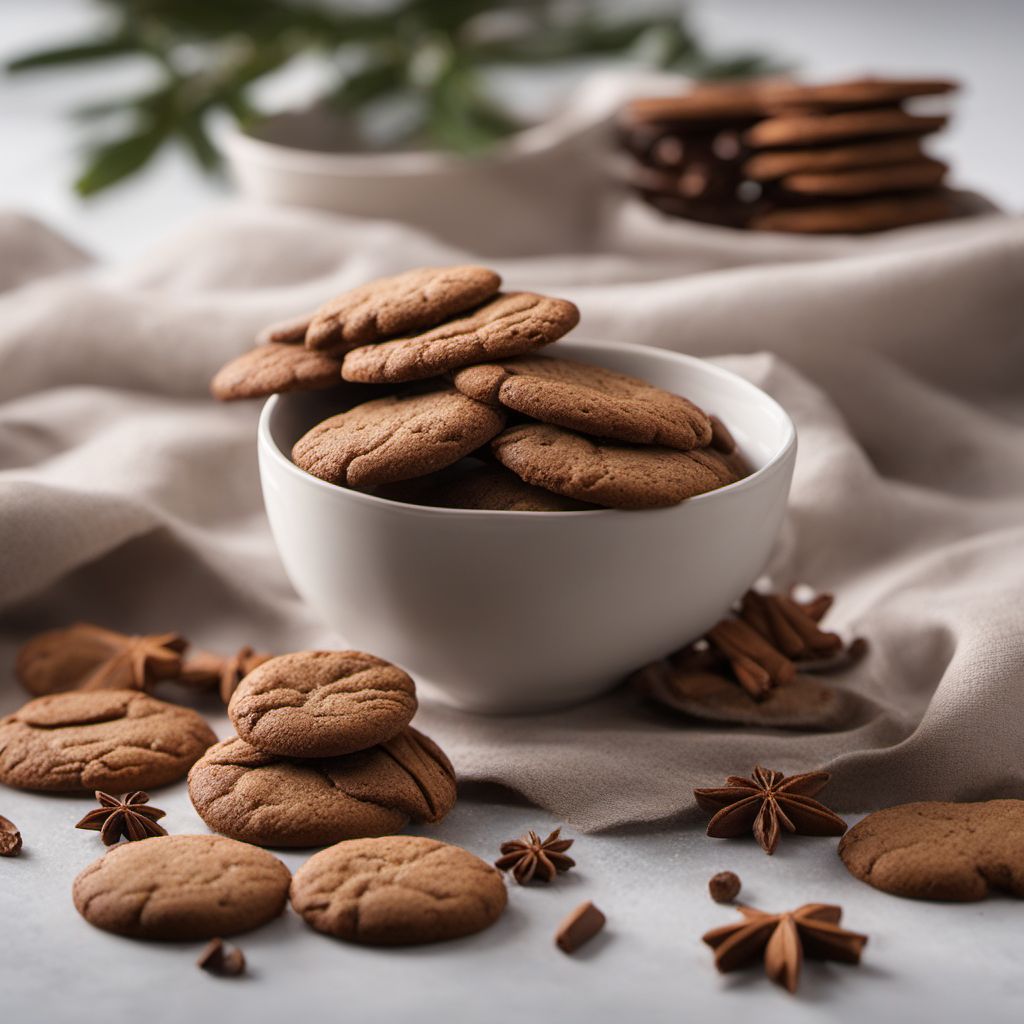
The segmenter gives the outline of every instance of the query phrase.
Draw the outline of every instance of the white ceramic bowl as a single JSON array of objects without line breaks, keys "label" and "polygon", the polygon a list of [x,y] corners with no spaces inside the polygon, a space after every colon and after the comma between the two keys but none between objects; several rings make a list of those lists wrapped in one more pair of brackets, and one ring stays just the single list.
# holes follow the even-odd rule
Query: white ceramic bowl
[{"label": "white ceramic bowl", "polygon": [[284,566],[298,592],[348,646],[378,654],[408,669],[424,692],[464,709],[492,713],[532,712],[569,705],[610,689],[634,668],[674,650],[705,632],[762,572],[782,522],[795,458],[796,438],[792,421],[775,401],[741,377],[696,358],[636,345],[561,341],[557,349],[578,360],[599,363],[687,396],[726,422],[756,472],[740,482],[662,510],[537,513],[437,509],[398,503],[328,484],[300,470],[288,458],[293,442],[319,420],[345,406],[336,397],[301,393],[270,398],[259,422],[259,461],[267,514]]}]

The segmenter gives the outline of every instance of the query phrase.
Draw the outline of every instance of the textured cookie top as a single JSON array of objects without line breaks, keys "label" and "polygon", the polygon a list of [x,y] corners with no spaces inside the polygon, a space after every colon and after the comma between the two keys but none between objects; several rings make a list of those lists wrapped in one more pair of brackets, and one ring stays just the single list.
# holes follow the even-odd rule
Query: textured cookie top
[{"label": "textured cookie top", "polygon": [[262,753],[237,737],[220,742],[196,763],[189,775],[189,791],[196,810],[211,829],[244,841],[270,846],[303,847],[323,845],[343,839],[385,834],[399,830],[411,819],[429,822],[441,821],[455,803],[455,774],[446,756],[431,740],[414,729],[410,728],[378,747],[336,758],[295,760]]},{"label": "textured cookie top", "polygon": [[315,311],[305,335],[305,343],[310,349],[345,351],[358,346],[429,328],[484,302],[497,292],[501,282],[498,274],[482,266],[462,265],[436,268],[419,268],[391,277],[375,280],[332,299]]},{"label": "textured cookie top", "polygon": [[355,349],[345,355],[342,374],[346,380],[368,383],[389,383],[430,378],[470,364],[525,354],[560,338],[578,323],[580,313],[573,302],[527,292],[501,294],[467,316],[451,321],[424,333]]},{"label": "textured cookie top", "polygon": [[340,383],[340,360],[322,352],[310,351],[299,345],[280,342],[270,342],[258,346],[231,360],[216,373],[211,382],[210,389],[212,396],[223,401],[263,397],[278,393],[294,391],[323,390]]},{"label": "textured cookie top", "polygon": [[589,438],[547,424],[528,424],[510,428],[494,439],[492,449],[499,461],[527,482],[569,497],[612,508],[632,509],[662,507],[676,504],[686,498],[735,482],[740,477],[728,459],[712,449],[682,451],[661,447],[629,447]]},{"label": "textured cookie top", "polygon": [[498,919],[508,902],[505,883],[494,868],[466,850],[423,837],[397,836],[340,843],[311,857],[294,876],[290,899],[295,910],[316,930],[350,941],[374,945],[401,945],[447,940],[478,932]]},{"label": "textured cookie top", "polygon": [[754,148],[813,144],[847,139],[886,135],[918,135],[938,130],[946,124],[946,116],[919,116],[910,114],[898,108],[880,108],[876,109],[828,114],[785,114],[764,120],[747,130],[744,135],[745,141]]},{"label": "textured cookie top", "polygon": [[72,887],[75,906],[89,924],[120,935],[141,939],[199,940],[251,930],[277,917],[285,907],[291,875],[283,863],[266,851],[216,835],[169,835],[117,846],[79,873]]},{"label": "textured cookie top", "polygon": [[916,137],[898,137],[879,141],[809,149],[768,151],[755,154],[744,163],[743,170],[748,177],[760,181],[774,180],[789,174],[841,171],[864,167],[876,167],[915,161],[924,156],[920,139]]},{"label": "textured cookie top", "polygon": [[592,435],[641,444],[662,445],[683,450],[707,445],[712,437],[709,417],[690,401],[640,380],[602,367],[566,359],[537,355],[465,368],[456,373],[453,381],[459,390],[480,401],[498,403],[537,420]]},{"label": "textured cookie top", "polygon": [[852,875],[879,889],[896,895],[922,899],[969,901],[982,899],[994,888],[1024,898],[1024,801],[1008,799],[973,803],[921,802],[892,807],[870,814],[844,835],[837,850]]},{"label": "textured cookie top", "polygon": [[867,77],[845,81],[818,85],[794,83],[766,83],[760,87],[760,92],[766,103],[774,107],[814,107],[824,109],[842,109],[894,104],[913,97],[944,94],[957,89],[957,83],[943,79],[887,79]]},{"label": "textured cookie top", "polygon": [[392,500],[437,507],[462,509],[537,512],[554,512],[586,510],[595,507],[528,484],[502,466],[479,464],[467,466],[459,464],[441,473],[388,486],[376,493]]},{"label": "textured cookie top", "polygon": [[37,698],[0,721],[0,782],[20,788],[52,791],[103,790],[116,793],[137,789],[149,789],[178,780],[216,738],[201,716],[193,710],[161,701],[138,691],[98,690],[57,694]]},{"label": "textured cookie top", "polygon": [[417,477],[448,466],[493,438],[504,427],[505,417],[503,413],[451,389],[421,395],[384,397],[364,403],[320,423],[297,441],[292,450],[293,461],[303,470],[329,482],[358,487],[364,487]]},{"label": "textured cookie top", "polygon": [[306,651],[272,658],[242,679],[228,706],[228,714],[242,739],[265,753],[297,757],[330,757],[351,753],[391,739],[409,723],[417,708],[414,682],[405,672],[386,661],[358,651]]}]

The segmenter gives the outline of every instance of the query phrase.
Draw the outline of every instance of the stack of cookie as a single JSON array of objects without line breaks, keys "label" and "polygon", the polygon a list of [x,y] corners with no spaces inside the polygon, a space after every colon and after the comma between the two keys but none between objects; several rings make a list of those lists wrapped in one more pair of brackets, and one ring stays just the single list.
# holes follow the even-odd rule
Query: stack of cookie
[{"label": "stack of cookie", "polygon": [[943,80],[858,79],[823,85],[807,85],[774,80],[746,85],[701,86],[682,96],[633,100],[621,113],[618,125],[620,143],[627,155],[617,166],[617,175],[649,203],[667,214],[731,227],[811,233],[866,232],[947,218],[956,212],[949,192],[943,186],[948,167],[925,153],[921,140],[945,126],[946,115],[906,110],[911,101],[952,92],[956,84]]},{"label": "stack of cookie", "polygon": [[346,381],[366,388],[366,401],[351,389],[338,399],[342,411],[318,424],[296,443],[291,454],[296,465],[325,481],[401,501],[447,507],[525,511],[571,511],[597,507],[645,508],[669,505],[739,480],[747,471],[726,428],[690,401],[637,379],[595,365],[537,354],[537,350],[558,340],[579,322],[579,310],[566,300],[529,292],[499,292],[500,277],[484,267],[466,266],[417,270],[371,283],[335,299],[310,316],[267,330],[255,348],[219,370],[211,385],[214,396],[229,400],[286,391],[324,389]]},{"label": "stack of cookie", "polygon": [[228,704],[228,713],[239,734],[210,747],[188,773],[189,792],[196,810],[211,829],[236,840],[270,847],[308,847],[329,845],[341,840],[388,835],[399,831],[411,821],[436,822],[445,817],[456,801],[455,774],[447,757],[435,743],[409,725],[417,707],[414,682],[404,671],[381,659],[356,651],[306,651],[268,659],[242,680]]}]

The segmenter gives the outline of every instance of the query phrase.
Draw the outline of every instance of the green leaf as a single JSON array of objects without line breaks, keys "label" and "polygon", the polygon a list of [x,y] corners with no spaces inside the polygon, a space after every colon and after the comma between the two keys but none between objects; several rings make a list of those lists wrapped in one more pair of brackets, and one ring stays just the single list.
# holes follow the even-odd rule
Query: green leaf
[{"label": "green leaf", "polygon": [[75,183],[75,189],[82,197],[94,194],[134,173],[147,163],[166,138],[165,134],[157,125],[149,129],[102,146],[93,151],[86,169]]},{"label": "green leaf", "polygon": [[6,67],[9,72],[18,72],[36,68],[101,59],[133,52],[139,52],[142,48],[137,41],[126,36],[119,36],[113,38],[64,47],[38,51],[21,56],[9,62]]},{"label": "green leaf", "polygon": [[211,141],[204,127],[201,115],[197,114],[185,118],[178,128],[178,133],[186,144],[201,167],[208,172],[215,170],[220,166],[220,154]]}]

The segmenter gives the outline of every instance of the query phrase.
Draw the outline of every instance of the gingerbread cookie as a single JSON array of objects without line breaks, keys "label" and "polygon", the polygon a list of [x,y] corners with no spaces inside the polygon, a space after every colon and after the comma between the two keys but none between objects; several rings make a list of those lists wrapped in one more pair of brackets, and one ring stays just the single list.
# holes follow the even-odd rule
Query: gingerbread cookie
[{"label": "gingerbread cookie", "polygon": [[345,839],[391,834],[403,828],[409,821],[439,822],[455,804],[455,774],[445,754],[427,737],[410,727],[382,745],[340,757],[323,759],[289,759],[262,753],[235,736],[212,747],[189,773],[189,792],[196,810],[211,829],[237,839],[263,846],[306,847],[327,845]]},{"label": "gingerbread cookie", "polygon": [[992,890],[1002,890],[1018,897],[1024,897],[1024,800],[1004,799],[973,803],[921,802],[891,807],[869,815],[844,834],[837,850],[848,870],[859,879],[883,891],[910,898],[955,901],[980,901]]},{"label": "gingerbread cookie", "polygon": [[230,361],[215,374],[210,385],[211,394],[220,401],[265,397],[273,394],[294,391],[324,390],[340,383],[340,360],[324,353],[310,351],[300,345],[278,342],[270,342],[256,347]]},{"label": "gingerbread cookie", "polygon": [[216,738],[197,711],[167,703],[140,692],[124,690],[98,690],[55,694],[37,698],[0,721],[0,782],[17,788],[47,791],[104,791],[114,793],[155,788],[179,780]]},{"label": "gingerbread cookie", "polygon": [[957,83],[943,79],[883,79],[866,77],[821,85],[811,85],[795,83],[765,83],[759,90],[764,103],[772,109],[800,108],[806,109],[839,110],[891,105],[916,97],[946,94],[957,88]]},{"label": "gingerbread cookie", "polygon": [[424,333],[354,349],[346,354],[341,373],[346,380],[365,383],[392,383],[429,378],[471,364],[525,354],[560,338],[577,324],[580,312],[572,302],[526,292],[513,292],[499,295],[467,316],[451,321]]},{"label": "gingerbread cookie", "polygon": [[455,939],[481,931],[498,920],[507,903],[506,886],[497,870],[466,850],[423,837],[397,836],[342,842],[311,857],[294,875],[290,897],[293,908],[316,930],[346,941],[379,946],[411,945]]},{"label": "gingerbread cookie", "polygon": [[528,484],[505,468],[466,460],[466,464],[461,463],[437,474],[384,487],[375,491],[379,496],[407,503],[445,508],[528,512],[559,512],[589,510],[597,506],[565,497]]},{"label": "gingerbread cookie", "polygon": [[598,366],[566,359],[536,355],[495,363],[481,364],[458,371],[453,378],[456,388],[477,400],[507,407],[539,421],[586,434],[639,444],[658,445],[686,450],[707,445],[711,439],[711,424],[707,415],[689,400],[655,387],[647,382]]},{"label": "gingerbread cookie", "polygon": [[258,332],[255,340],[257,345],[272,343],[289,344],[304,344],[306,332],[314,314],[308,313],[285,320],[276,322],[265,327]]},{"label": "gingerbread cookie", "polygon": [[948,166],[937,160],[923,158],[916,161],[888,166],[826,172],[807,172],[789,175],[781,179],[780,186],[790,193],[815,196],[862,196],[882,193],[933,188],[942,183]]},{"label": "gingerbread cookie", "polygon": [[392,277],[375,280],[332,299],[316,311],[304,335],[307,348],[343,352],[364,344],[372,343],[433,327],[484,302],[497,293],[501,280],[498,274],[482,266],[465,265],[448,267],[415,269]]},{"label": "gingerbread cookie", "polygon": [[744,162],[743,171],[751,179],[757,181],[769,181],[800,173],[824,173],[915,162],[925,155],[918,137],[898,137],[879,141],[810,149],[769,151],[756,153]]},{"label": "gingerbread cookie", "polygon": [[168,835],[117,846],[82,871],[72,884],[75,908],[93,926],[129,938],[182,941],[207,939],[252,930],[278,917],[285,907],[291,875],[283,863],[267,852],[217,835]]},{"label": "gingerbread cookie", "polygon": [[452,464],[493,438],[504,426],[505,414],[448,388],[420,395],[386,397],[370,401],[323,421],[298,440],[292,451],[293,462],[308,473],[333,483],[357,487],[366,487],[422,476]]},{"label": "gingerbread cookie", "polygon": [[381,658],[355,651],[306,651],[279,656],[263,663],[241,681],[228,706],[228,714],[240,737],[261,752],[293,757],[331,757],[351,753],[391,739],[406,727],[417,709],[414,682],[405,672]]},{"label": "gingerbread cookie", "polygon": [[527,482],[569,497],[608,507],[627,509],[655,508],[673,505],[685,499],[735,482],[740,477],[723,455],[709,448],[684,452],[662,447],[628,447],[597,440],[546,424],[526,424],[508,429],[492,441],[492,449],[500,462]]},{"label": "gingerbread cookie", "polygon": [[896,107],[882,108],[830,114],[784,114],[764,120],[745,131],[744,141],[754,149],[790,146],[801,146],[860,138],[894,135],[921,135],[941,129],[947,122],[946,116],[920,116],[910,114]]},{"label": "gingerbread cookie", "polygon": [[950,197],[944,191],[895,199],[871,199],[787,208],[780,208],[752,216],[749,227],[754,230],[783,231],[798,233],[858,233],[889,229],[948,218],[956,212]]}]

